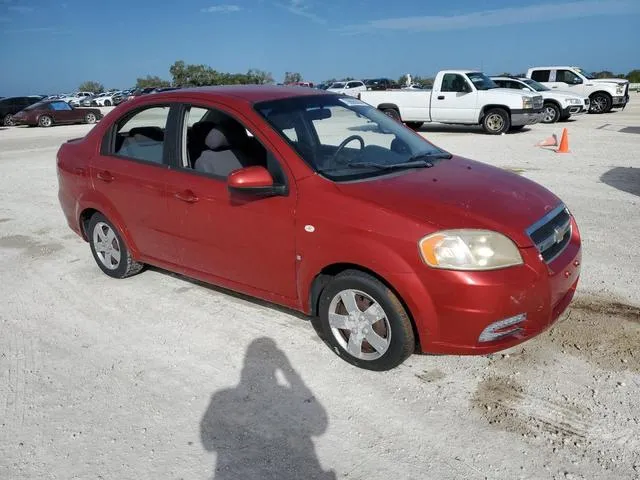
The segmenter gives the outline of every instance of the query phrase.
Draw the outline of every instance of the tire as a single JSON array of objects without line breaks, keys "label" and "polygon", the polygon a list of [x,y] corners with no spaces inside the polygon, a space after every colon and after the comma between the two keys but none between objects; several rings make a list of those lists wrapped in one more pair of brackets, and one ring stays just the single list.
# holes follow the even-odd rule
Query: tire
[{"label": "tire", "polygon": [[506,110],[499,108],[493,108],[486,113],[482,121],[482,127],[487,134],[498,135],[507,132],[510,127],[510,116]]},{"label": "tire", "polygon": [[123,279],[134,275],[138,273],[144,268],[144,264],[135,261],[131,256],[130,251],[117,230],[109,220],[103,215],[99,213],[95,213],[91,218],[88,225],[87,234],[94,259],[102,271],[107,275],[114,278]]},{"label": "tire", "polygon": [[611,110],[612,106],[612,100],[610,96],[605,93],[600,92],[593,94],[590,98],[590,104],[589,113],[601,114],[602,113],[607,113]]},{"label": "tire", "polygon": [[401,118],[399,112],[395,109],[391,108],[387,108],[387,109],[382,110],[383,113],[393,119],[399,122],[401,122]]},{"label": "tire", "polygon": [[[320,295],[319,308],[319,323],[324,340],[337,355],[347,362],[360,368],[376,371],[384,371],[393,369],[402,363],[415,351],[415,338],[410,318],[397,296],[385,285],[377,279],[365,273],[355,270],[347,270],[334,277],[326,286]],[[369,308],[377,309],[376,320],[368,319],[364,312]],[[360,319],[347,315],[348,311],[360,316]],[[374,349],[370,341],[377,344]]]},{"label": "tire", "polygon": [[97,119],[95,114],[91,112],[90,112],[86,114],[84,119],[86,124],[91,124],[95,123]]},{"label": "tire", "polygon": [[417,131],[418,130],[421,128],[424,123],[425,122],[406,122],[406,125],[413,130]]},{"label": "tire", "polygon": [[42,115],[38,120],[38,125],[45,128],[50,127],[53,123],[53,121],[51,117],[47,115]]},{"label": "tire", "polygon": [[3,125],[6,126],[14,126],[15,124],[15,123],[11,114],[8,114],[4,116],[3,121]]},{"label": "tire", "polygon": [[112,105],[112,102],[109,100],[105,100],[104,105],[106,107],[108,107]]},{"label": "tire", "polygon": [[559,107],[554,103],[548,102],[550,103],[545,103],[543,108],[544,114],[542,121],[542,123],[548,124],[552,124],[557,122],[561,117],[561,111]]}]

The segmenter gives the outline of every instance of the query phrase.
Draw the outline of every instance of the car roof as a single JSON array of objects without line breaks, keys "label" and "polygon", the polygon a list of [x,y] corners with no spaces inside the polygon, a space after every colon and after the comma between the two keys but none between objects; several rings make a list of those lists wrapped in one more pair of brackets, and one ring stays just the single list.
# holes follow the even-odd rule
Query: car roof
[{"label": "car roof", "polygon": [[175,99],[176,97],[185,96],[200,98],[231,98],[237,100],[243,100],[249,103],[256,103],[264,101],[276,100],[295,97],[318,95],[331,95],[331,93],[315,90],[317,89],[302,89],[298,87],[290,86],[260,85],[230,85],[226,86],[189,87],[177,90],[155,93],[152,98],[156,99],[166,97]]}]

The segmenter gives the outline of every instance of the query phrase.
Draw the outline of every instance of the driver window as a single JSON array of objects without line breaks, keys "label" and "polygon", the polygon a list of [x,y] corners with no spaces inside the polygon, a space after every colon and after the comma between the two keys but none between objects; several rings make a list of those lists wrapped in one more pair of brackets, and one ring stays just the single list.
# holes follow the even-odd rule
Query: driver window
[{"label": "driver window", "polygon": [[578,84],[583,82],[576,74],[571,71],[567,70],[558,70],[556,73],[556,82],[563,82],[569,84]]},{"label": "driver window", "polygon": [[452,74],[451,73],[443,75],[442,87],[441,92],[465,92],[467,86],[465,78],[459,74]]}]

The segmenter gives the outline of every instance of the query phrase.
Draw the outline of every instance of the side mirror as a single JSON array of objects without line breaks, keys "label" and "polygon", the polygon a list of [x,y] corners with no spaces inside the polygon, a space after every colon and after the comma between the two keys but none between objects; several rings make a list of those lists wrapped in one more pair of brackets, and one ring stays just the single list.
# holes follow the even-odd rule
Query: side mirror
[{"label": "side mirror", "polygon": [[243,193],[251,195],[264,196],[284,195],[286,192],[286,187],[282,185],[275,185],[272,177],[268,170],[261,166],[251,166],[231,172],[227,178],[227,184],[228,188],[231,193]]}]

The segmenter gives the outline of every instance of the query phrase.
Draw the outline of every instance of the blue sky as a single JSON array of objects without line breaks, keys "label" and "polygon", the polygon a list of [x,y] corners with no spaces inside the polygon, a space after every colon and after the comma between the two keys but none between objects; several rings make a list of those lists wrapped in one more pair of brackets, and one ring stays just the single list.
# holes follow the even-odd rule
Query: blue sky
[{"label": "blue sky", "polygon": [[168,67],[176,60],[209,65],[220,71],[243,72],[253,67],[269,71],[281,82],[285,71],[299,71],[305,79],[317,82],[332,77],[365,77],[388,76],[395,79],[402,74],[429,75],[446,68],[481,68],[487,73],[522,72],[529,66],[549,64],[573,64],[592,71],[605,69],[625,73],[640,66],[640,0],[559,0],[555,1],[451,0],[441,2],[406,0],[183,0],[179,2],[150,0],[113,0],[102,2],[71,0],[0,0],[0,95],[66,92],[74,89],[84,80],[98,80],[108,88],[124,88],[134,85],[136,77],[150,74],[169,79]]}]

